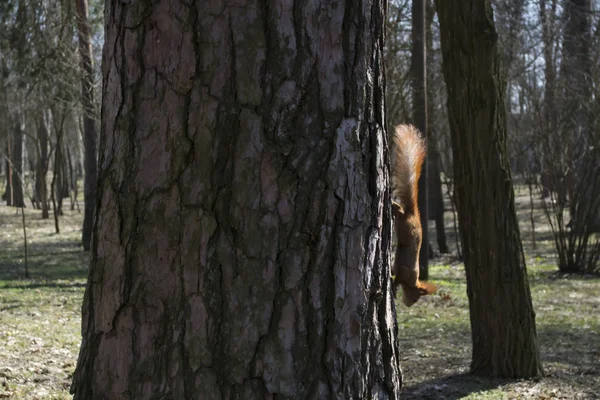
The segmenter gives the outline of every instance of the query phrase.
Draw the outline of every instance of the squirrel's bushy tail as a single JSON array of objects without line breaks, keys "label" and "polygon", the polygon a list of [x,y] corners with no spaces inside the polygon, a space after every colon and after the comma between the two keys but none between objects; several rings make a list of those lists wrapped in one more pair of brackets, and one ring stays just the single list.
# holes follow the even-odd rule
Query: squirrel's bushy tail
[{"label": "squirrel's bushy tail", "polygon": [[408,211],[413,209],[417,206],[418,190],[418,180],[421,173],[422,166],[426,153],[426,147],[419,131],[413,125],[398,125],[395,129],[393,135],[393,152],[391,176],[392,176],[392,197],[399,199],[404,208]]}]

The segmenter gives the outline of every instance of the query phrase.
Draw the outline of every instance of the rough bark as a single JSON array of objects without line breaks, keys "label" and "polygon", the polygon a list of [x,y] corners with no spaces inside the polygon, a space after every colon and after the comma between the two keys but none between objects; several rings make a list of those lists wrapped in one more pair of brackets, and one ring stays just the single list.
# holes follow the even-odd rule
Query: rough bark
[{"label": "rough bark", "polygon": [[[96,202],[97,168],[97,135],[95,123],[94,98],[93,87],[93,73],[92,50],[90,38],[91,36],[91,29],[88,20],[88,0],[75,0],[77,20],[79,47],[81,62],[81,66],[83,71],[82,78],[82,94],[81,98],[83,107],[83,133],[84,155],[84,168],[85,172],[84,181],[84,218],[82,234],[82,244],[85,251],[90,250],[94,209]],[[106,0],[106,7],[110,7],[110,1]]]},{"label": "rough bark", "polygon": [[458,2],[437,0],[436,5],[439,17],[443,58],[443,69],[448,92],[448,106],[454,162],[460,233],[462,238],[470,312],[473,347],[471,372],[480,375],[517,378],[540,376],[541,371],[535,321],[514,203],[514,194],[506,151],[506,115],[504,95],[505,84],[499,72],[499,57],[491,1],[469,0]]},{"label": "rough bark", "polygon": [[[426,0],[412,0],[412,34],[411,67],[413,102],[413,122],[426,140],[428,135],[427,118],[427,100],[426,96],[427,92],[426,43],[425,37],[426,37],[425,23],[426,17]],[[429,250],[430,246],[428,230],[429,221],[428,212],[428,171],[427,154],[426,159],[423,165],[419,182],[419,206],[422,230],[422,244],[419,257],[420,269],[420,279],[424,280],[428,279]]]},{"label": "rough bark", "polygon": [[125,3],[106,1],[106,41],[103,58],[103,98],[97,209],[94,225],[90,274],[83,307],[83,340],[72,389],[76,399],[219,399],[310,398],[377,399],[398,398],[401,383],[394,300],[391,293],[390,264],[391,217],[387,144],[384,123],[383,38],[384,2],[241,1],[231,5],[170,1]]}]

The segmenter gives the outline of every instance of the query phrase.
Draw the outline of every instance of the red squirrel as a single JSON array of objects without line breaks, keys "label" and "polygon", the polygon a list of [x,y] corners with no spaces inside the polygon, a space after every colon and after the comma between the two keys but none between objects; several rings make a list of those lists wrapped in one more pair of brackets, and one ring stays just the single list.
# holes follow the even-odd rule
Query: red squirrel
[{"label": "red squirrel", "polygon": [[395,276],[393,286],[401,285],[403,293],[402,299],[404,304],[409,307],[416,303],[420,297],[436,292],[438,288],[430,283],[419,281],[419,256],[422,240],[422,230],[418,205],[418,182],[426,152],[425,144],[418,130],[413,125],[400,125],[395,128],[393,136],[393,152],[391,176],[392,184],[392,197],[398,201],[392,201],[392,210],[397,241],[394,263],[392,269],[392,275]]}]

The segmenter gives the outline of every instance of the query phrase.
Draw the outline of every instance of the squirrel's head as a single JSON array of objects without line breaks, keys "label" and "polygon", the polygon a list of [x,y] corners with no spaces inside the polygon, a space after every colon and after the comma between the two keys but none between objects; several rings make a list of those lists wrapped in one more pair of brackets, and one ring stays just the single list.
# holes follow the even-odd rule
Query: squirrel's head
[{"label": "squirrel's head", "polygon": [[403,293],[402,298],[404,304],[409,307],[416,303],[420,297],[434,293],[439,289],[434,285],[427,282],[418,282],[417,287],[407,287],[403,285],[402,288]]}]

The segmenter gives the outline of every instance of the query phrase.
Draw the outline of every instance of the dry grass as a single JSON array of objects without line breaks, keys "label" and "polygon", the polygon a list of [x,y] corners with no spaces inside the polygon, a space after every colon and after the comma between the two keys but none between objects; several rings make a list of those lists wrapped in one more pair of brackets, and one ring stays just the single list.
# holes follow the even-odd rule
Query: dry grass
[{"label": "dry grass", "polygon": [[80,240],[81,215],[76,212],[66,211],[60,221],[61,235],[54,234],[54,220],[42,220],[40,211],[25,209],[29,249],[28,263],[31,279],[24,280],[24,252],[21,216],[15,209],[0,204],[0,344],[0,398],[16,399],[71,399],[68,391],[80,344],[80,310],[87,273],[87,254],[81,251]]},{"label": "dry grass", "polygon": [[542,357],[546,377],[541,380],[500,380],[467,376],[471,353],[470,326],[463,267],[460,263],[431,267],[432,281],[442,286],[440,295],[428,298],[409,309],[398,304],[399,316],[400,341],[405,377],[405,399],[599,399],[600,392],[600,280],[587,277],[558,277],[554,271],[555,267],[547,264],[539,264],[533,259],[529,259],[529,275]]},{"label": "dry grass", "polygon": [[[398,316],[401,352],[404,356],[402,364],[405,376],[404,398],[409,399],[600,399],[600,281],[597,277],[561,276],[556,274],[556,261],[550,228],[545,220],[539,199],[534,197],[534,217],[537,243],[533,249],[529,194],[525,187],[517,187],[516,202],[534,306],[542,360],[546,376],[543,380],[503,380],[472,377],[468,375],[471,352],[470,324],[463,265],[452,256],[434,259],[429,275],[442,289],[438,296],[428,298],[409,309],[398,303]],[[446,223],[450,243],[454,243],[451,216],[448,212]]]}]

